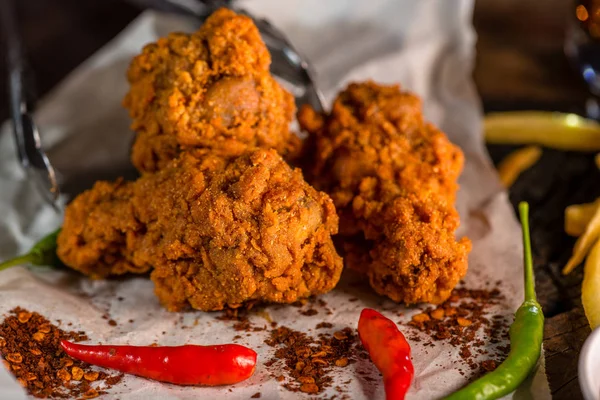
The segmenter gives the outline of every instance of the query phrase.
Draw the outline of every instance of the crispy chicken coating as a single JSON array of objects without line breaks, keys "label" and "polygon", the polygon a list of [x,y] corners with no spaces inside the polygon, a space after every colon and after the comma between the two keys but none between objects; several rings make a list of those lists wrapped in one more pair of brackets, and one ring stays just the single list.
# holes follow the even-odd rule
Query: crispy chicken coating
[{"label": "crispy chicken coating", "polygon": [[123,102],[133,120],[131,128],[137,133],[131,156],[134,166],[142,172],[151,172],[163,168],[183,150],[191,148],[210,148],[223,155],[239,155],[249,147],[274,148],[287,159],[293,159],[300,147],[300,140],[288,130],[295,111],[294,98],[279,85],[269,73],[270,55],[252,19],[221,8],[211,15],[197,32],[192,34],[174,33],[144,47],[143,52],[134,58],[127,73],[130,89]]},{"label": "crispy chicken coating", "polygon": [[135,182],[97,183],[94,188],[80,195],[67,207],[63,229],[58,239],[58,255],[65,264],[93,277],[102,277],[129,272],[141,272],[153,269],[151,277],[155,284],[155,292],[164,306],[170,310],[179,310],[189,305],[196,309],[207,311],[240,306],[250,301],[291,303],[308,296],[327,292],[337,285],[342,269],[342,261],[336,252],[330,235],[337,233],[338,220],[332,200],[306,183],[300,170],[291,168],[274,150],[256,149],[237,157],[224,157],[207,152],[196,154],[185,153],[155,174],[145,174]]},{"label": "crispy chicken coating", "polygon": [[307,180],[317,188],[330,194],[340,216],[340,240],[347,266],[367,274],[372,287],[379,293],[406,304],[422,302],[440,303],[449,297],[451,291],[466,272],[470,242],[466,237],[456,242],[454,233],[459,224],[459,216],[453,204],[458,187],[457,180],[463,165],[463,153],[448,140],[444,133],[423,120],[420,100],[414,95],[400,91],[399,86],[380,86],[372,82],[352,84],[337,96],[330,115],[320,115],[308,107],[302,108],[298,116],[301,127],[309,133],[305,153]]}]

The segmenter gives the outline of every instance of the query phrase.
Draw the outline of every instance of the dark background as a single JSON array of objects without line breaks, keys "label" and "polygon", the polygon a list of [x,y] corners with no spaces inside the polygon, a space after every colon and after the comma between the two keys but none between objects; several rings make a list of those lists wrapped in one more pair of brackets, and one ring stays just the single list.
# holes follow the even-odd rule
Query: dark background
[{"label": "dark background", "polygon": [[[588,93],[585,85],[569,64],[563,53],[566,20],[574,11],[573,2],[565,0],[480,0],[475,3],[473,22],[478,35],[477,54],[474,78],[486,112],[522,109],[532,109],[583,112]],[[546,366],[553,396],[557,398],[573,400],[581,398],[577,380],[577,354],[589,330],[580,302],[581,267],[565,278],[559,272],[570,254],[574,240],[563,233],[563,212],[566,205],[591,201],[600,195],[600,173],[593,162],[593,155],[545,150],[542,159],[522,176],[510,190],[511,201],[516,204],[521,200],[529,201],[532,208],[532,233],[538,293],[547,318],[545,337]],[[21,33],[35,81],[38,96],[43,96],[73,69],[111,39],[139,14],[139,8],[120,0],[18,0],[16,6]],[[6,96],[6,80],[0,79],[0,121],[8,116]],[[489,146],[490,154],[496,163],[515,148],[508,146]],[[5,76],[5,67],[3,63],[0,72]]]}]

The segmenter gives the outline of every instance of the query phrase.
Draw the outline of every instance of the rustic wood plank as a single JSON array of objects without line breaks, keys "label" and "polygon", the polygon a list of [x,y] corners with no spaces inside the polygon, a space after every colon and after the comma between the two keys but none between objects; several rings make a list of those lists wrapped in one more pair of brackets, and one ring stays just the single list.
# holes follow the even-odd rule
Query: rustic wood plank
[{"label": "rustic wood plank", "polygon": [[[557,399],[575,399],[582,398],[581,392],[579,388],[577,376],[577,369],[578,355],[585,340],[590,332],[590,328],[584,314],[577,308],[570,311],[556,315],[546,321],[544,342],[547,370],[552,396]],[[563,368],[556,368],[555,365],[561,365]],[[550,364],[551,368],[547,368]]]}]

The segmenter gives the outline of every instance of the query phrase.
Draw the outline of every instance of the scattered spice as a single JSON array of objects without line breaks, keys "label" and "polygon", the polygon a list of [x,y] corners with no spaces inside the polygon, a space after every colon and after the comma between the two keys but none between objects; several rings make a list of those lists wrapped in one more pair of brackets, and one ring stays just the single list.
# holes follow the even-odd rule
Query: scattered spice
[{"label": "scattered spice", "polygon": [[340,331],[336,331],[335,333],[334,331],[333,337],[338,340],[346,340],[348,337],[344,332]]},{"label": "scattered spice", "polygon": [[259,398],[261,397],[261,393],[259,392],[256,393],[250,397],[254,399]]},{"label": "scattered spice", "polygon": [[217,317],[218,320],[227,321],[242,321],[248,319],[248,312],[254,305],[254,303],[247,303],[244,307],[236,308],[225,308],[220,316]]},{"label": "scattered spice", "polygon": [[420,323],[425,322],[430,320],[430,319],[429,315],[422,313],[413,316],[412,321],[416,323]]},{"label": "scattered spice", "polygon": [[[268,368],[273,367],[273,375],[279,382],[286,379],[280,372],[282,367],[279,361],[283,361],[283,369],[293,381],[282,385],[287,389],[294,392],[300,391],[309,394],[317,394],[333,384],[332,372],[333,368],[343,368],[356,361],[360,352],[365,353],[354,330],[350,328],[345,328],[332,334],[320,333],[316,339],[304,333],[283,326],[271,330],[269,338],[265,340],[265,344],[276,348],[275,357],[265,363]],[[343,388],[339,388],[340,393]]]},{"label": "scattered spice", "polygon": [[246,332],[256,332],[266,330],[266,327],[256,327],[252,325],[249,319],[249,311],[251,307],[250,305],[248,308],[238,308],[234,309],[230,308],[226,308],[221,315],[217,317],[218,320],[227,321],[235,321],[233,328],[234,330],[239,332],[243,331]]},{"label": "scattered spice", "polygon": [[83,398],[86,399],[90,399],[98,397],[101,393],[100,393],[96,390],[92,388],[91,388],[83,394]]},{"label": "scattered spice", "polygon": [[341,358],[340,358],[335,361],[335,365],[339,367],[343,367],[347,366],[349,362],[348,359],[349,358],[343,357]]},{"label": "scattered spice", "polygon": [[245,331],[247,332],[251,330],[252,326],[250,322],[246,317],[244,320],[238,322],[233,325],[233,329],[236,331]]},{"label": "scattered spice", "polygon": [[71,375],[67,370],[63,368],[57,372],[57,377],[62,380],[65,381],[70,381],[71,379]]},{"label": "scattered spice", "polygon": [[18,314],[18,319],[20,323],[27,323],[31,317],[32,315],[32,313],[24,311]]},{"label": "scattered spice", "polygon": [[318,386],[314,383],[305,383],[301,385],[299,390],[302,392],[310,394],[315,394],[319,393],[320,390]]},{"label": "scattered spice", "polygon": [[[430,317],[436,320],[443,320],[444,316],[445,316],[445,312],[443,308],[437,308],[430,313]],[[460,324],[460,321],[459,322]]]},{"label": "scattered spice", "polygon": [[[271,376],[285,388],[293,392],[301,391],[308,394],[317,394],[329,387],[333,386],[333,374],[336,369],[344,368],[358,359],[368,359],[368,355],[362,346],[355,331],[350,328],[346,328],[336,332],[318,334],[316,339],[304,333],[295,331],[287,327],[278,327],[278,323],[262,315],[267,312],[263,310],[258,310],[253,312],[270,322],[269,338],[265,340],[266,344],[276,348],[274,357],[264,363],[271,372]],[[251,336],[253,332],[267,330],[267,326],[257,328],[249,319],[249,309],[240,308],[236,309],[225,309],[217,319],[223,321],[234,321],[233,328],[238,331],[245,331],[247,336]],[[314,315],[316,313],[329,315],[333,314],[325,301],[319,298],[310,298],[297,301],[292,306],[307,309],[298,311],[302,314]],[[352,397],[346,393],[350,381],[345,381],[342,386],[336,385],[333,389],[338,393],[331,398],[342,400],[348,400]],[[316,324],[316,329],[331,329],[335,325],[323,321]],[[233,339],[239,339],[243,336],[237,335]],[[282,369],[289,378],[287,382]],[[365,376],[365,380],[371,379]]]},{"label": "scattered spice", "polygon": [[91,371],[84,374],[84,376],[85,380],[89,381],[93,381],[97,380],[99,375],[97,371]]},{"label": "scattered spice", "polygon": [[[446,302],[434,308],[429,307],[419,314],[414,315],[408,325],[413,328],[427,335],[430,339],[425,345],[435,347],[434,341],[446,341],[460,349],[459,354],[466,366],[472,371],[480,374],[494,370],[497,364],[507,356],[509,351],[509,346],[498,346],[502,341],[508,338],[509,321],[501,315],[488,316],[488,310],[491,306],[499,304],[504,298],[498,289],[484,290],[474,290],[463,288],[456,288]],[[417,342],[423,339],[416,333],[408,335],[409,340]],[[488,340],[486,341],[476,338],[477,332],[483,332]],[[481,355],[486,355],[491,358],[482,362],[477,361]],[[493,350],[491,354],[483,348],[491,343]]]},{"label": "scattered spice", "polygon": [[[122,378],[122,374],[110,376],[105,373],[92,370],[90,365],[70,358],[63,351],[59,345],[60,340],[82,341],[88,339],[84,332],[64,331],[52,324],[43,316],[35,312],[30,312],[18,307],[10,311],[9,315],[0,325],[0,353],[4,359],[5,366],[13,373],[17,380],[32,395],[39,398],[93,398],[105,393],[107,389],[119,383]],[[90,382],[81,379],[87,375],[95,378],[95,387],[91,386]]]},{"label": "scattered spice", "polygon": [[21,363],[23,359],[21,354],[19,353],[11,353],[6,356],[7,361],[8,361],[15,364],[19,364]]},{"label": "scattered spice", "polygon": [[481,368],[488,372],[492,371],[496,369],[497,365],[496,361],[492,360],[486,360],[481,363]]},{"label": "scattered spice", "polygon": [[78,381],[79,381],[83,378],[84,374],[83,370],[81,368],[77,367],[73,367],[71,371],[72,379]]}]

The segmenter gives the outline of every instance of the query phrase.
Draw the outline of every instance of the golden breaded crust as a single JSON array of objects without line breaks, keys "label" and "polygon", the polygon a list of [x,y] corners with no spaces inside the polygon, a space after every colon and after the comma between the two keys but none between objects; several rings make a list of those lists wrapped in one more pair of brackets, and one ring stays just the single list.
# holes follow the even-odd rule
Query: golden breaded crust
[{"label": "golden breaded crust", "polygon": [[133,120],[131,127],[137,134],[132,151],[132,162],[140,172],[152,172],[162,168],[183,150],[193,148],[210,148],[224,155],[239,155],[249,147],[273,148],[288,159],[294,158],[300,146],[299,139],[288,130],[295,110],[293,97],[278,84],[269,73],[270,56],[252,19],[221,8],[211,15],[197,32],[192,34],[174,33],[145,46],[141,53],[134,58],[127,73],[130,89],[123,102]]},{"label": "golden breaded crust", "polygon": [[453,205],[458,187],[457,180],[463,165],[463,153],[448,140],[445,134],[423,119],[420,100],[412,94],[400,91],[399,86],[381,86],[371,82],[352,84],[337,96],[330,115],[321,115],[306,107],[301,109],[298,117],[301,127],[310,133],[305,150],[305,172],[310,183],[331,195],[340,216],[340,238],[347,266],[367,274],[374,289],[396,301],[408,303],[428,302],[437,303],[444,301],[458,282],[466,273],[470,243],[468,239],[455,240],[454,233],[459,224],[459,217]]},{"label": "golden breaded crust", "polygon": [[153,268],[151,278],[155,283],[155,291],[161,302],[170,310],[178,310],[187,306],[206,311],[240,306],[251,301],[286,303],[331,290],[338,282],[343,264],[335,249],[330,235],[337,233],[338,220],[333,203],[327,195],[314,189],[305,182],[300,171],[292,169],[274,150],[256,149],[237,157],[224,157],[209,153],[185,153],[155,174],[146,174],[133,183],[99,183],[91,190],[78,197],[67,209],[64,226],[59,238],[58,255],[65,264],[91,276],[101,277],[128,272],[142,272]]}]

